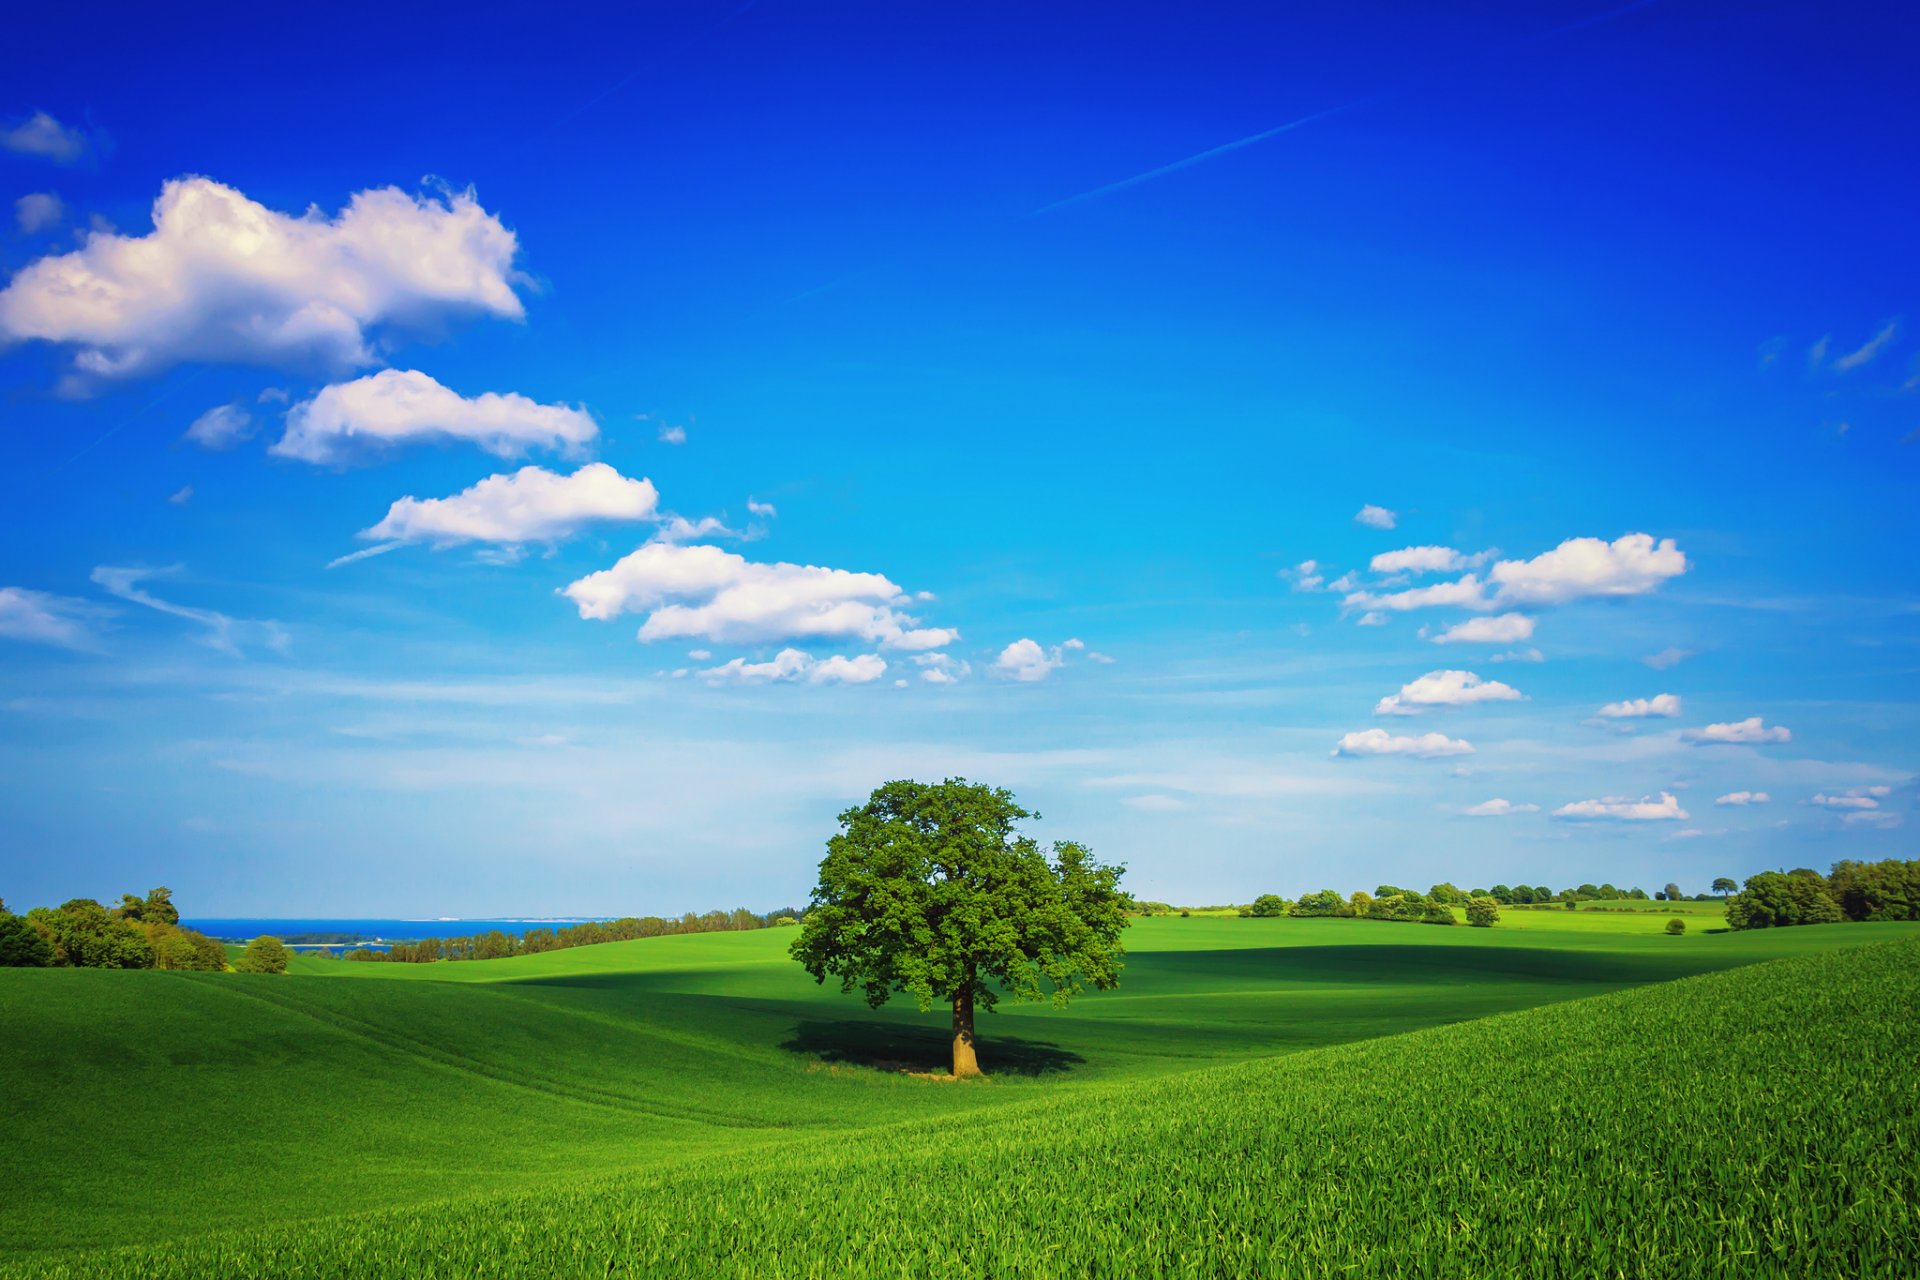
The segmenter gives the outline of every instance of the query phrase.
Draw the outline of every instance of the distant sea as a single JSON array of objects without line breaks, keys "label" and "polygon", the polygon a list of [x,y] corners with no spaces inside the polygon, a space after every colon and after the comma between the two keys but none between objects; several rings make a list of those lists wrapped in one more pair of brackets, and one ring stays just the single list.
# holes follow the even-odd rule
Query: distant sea
[{"label": "distant sea", "polygon": [[489,919],[251,918],[194,918],[181,920],[182,927],[191,928],[217,939],[243,942],[265,934],[283,938],[296,935],[325,934],[353,935],[368,942],[463,936],[498,931],[517,936],[537,927],[560,928],[593,920],[609,920],[613,917],[568,917],[562,918]]}]

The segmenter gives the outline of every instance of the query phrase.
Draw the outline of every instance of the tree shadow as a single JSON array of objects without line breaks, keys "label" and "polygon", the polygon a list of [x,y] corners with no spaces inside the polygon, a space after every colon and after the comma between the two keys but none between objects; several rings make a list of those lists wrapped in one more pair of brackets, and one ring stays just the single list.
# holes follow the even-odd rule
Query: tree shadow
[{"label": "tree shadow", "polygon": [[[948,1032],[861,1020],[807,1021],[796,1024],[793,1037],[780,1045],[781,1049],[832,1065],[849,1065],[899,1073],[946,1074],[952,1067],[952,1042]],[[1067,1071],[1086,1062],[1080,1055],[1052,1043],[1007,1036],[982,1036],[977,1043],[980,1062],[984,1073],[1036,1077]]]}]

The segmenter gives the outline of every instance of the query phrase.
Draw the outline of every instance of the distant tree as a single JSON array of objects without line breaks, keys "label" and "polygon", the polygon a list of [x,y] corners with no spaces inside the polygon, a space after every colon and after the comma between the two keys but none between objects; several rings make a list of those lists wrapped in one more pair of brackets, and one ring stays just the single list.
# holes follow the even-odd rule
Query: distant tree
[{"label": "distant tree", "polygon": [[1723,897],[1734,892],[1738,889],[1738,885],[1733,879],[1723,876],[1713,880],[1711,887],[1713,892],[1719,894]]},{"label": "distant tree", "polygon": [[1686,930],[1686,924],[1683,919],[1676,917],[1668,920],[1665,927],[1665,931],[1668,935],[1675,936],[1683,935]]},{"label": "distant tree", "polygon": [[112,915],[101,903],[91,899],[72,899],[55,909],[35,908],[27,917],[51,946],[56,966],[139,969],[153,967],[155,957],[148,939],[135,923]]},{"label": "distant tree", "polygon": [[1285,915],[1288,905],[1284,899],[1275,894],[1260,894],[1253,902],[1250,909],[1251,916],[1258,918],[1273,918]]},{"label": "distant tree", "polygon": [[1371,916],[1372,908],[1375,898],[1362,890],[1356,890],[1348,899],[1349,914],[1361,918],[1367,918]]},{"label": "distant tree", "polygon": [[1579,901],[1576,897],[1569,896],[1564,899],[1564,908],[1570,911],[1578,909]]},{"label": "distant tree", "polygon": [[1668,901],[1678,901],[1682,899],[1682,892],[1678,885],[1674,883],[1668,883],[1664,889]]},{"label": "distant tree", "polygon": [[1381,885],[1376,887],[1373,896],[1377,898],[1383,898],[1393,896],[1405,897],[1410,896],[1420,896],[1414,891],[1391,885]]},{"label": "distant tree", "polygon": [[1475,927],[1490,927],[1497,923],[1500,917],[1499,903],[1497,899],[1491,896],[1472,898],[1467,905],[1466,912],[1468,925]]},{"label": "distant tree", "polygon": [[1726,908],[1728,926],[1737,930],[1839,922],[1845,919],[1842,909],[1830,894],[1823,878],[1769,871],[1748,877],[1741,892],[1729,899]]},{"label": "distant tree", "polygon": [[1654,898],[1655,901],[1668,901],[1669,898],[1665,890],[1655,891]]},{"label": "distant tree", "polygon": [[1337,917],[1352,916],[1353,908],[1331,888],[1304,894],[1288,908],[1288,914],[1297,917]]},{"label": "distant tree", "polygon": [[1827,883],[1830,891],[1848,919],[1858,921],[1920,921],[1920,860],[1888,859],[1870,863],[1846,860],[1833,864]]},{"label": "distant tree", "polygon": [[1450,907],[1437,902],[1429,901],[1425,906],[1419,918],[1421,923],[1445,926],[1457,926],[1459,922]]},{"label": "distant tree", "polygon": [[951,1004],[953,1076],[979,1075],[974,1021],[976,1006],[991,1010],[1001,995],[1064,1004],[1087,985],[1106,990],[1118,985],[1126,900],[1118,885],[1123,867],[1101,865],[1079,843],[1055,842],[1052,861],[1016,824],[1032,817],[1007,790],[951,779],[936,785],[896,780],[876,789],[865,804],[840,814],[841,831],[830,839],[804,923],[790,951],[820,983],[833,974],[846,992],[860,989],[871,1007],[879,1007],[896,991],[914,996],[924,1011],[936,1000]]},{"label": "distant tree", "polygon": [[241,956],[233,963],[237,972],[263,974],[283,974],[287,969],[290,957],[287,949],[277,936],[264,935],[249,941]]},{"label": "distant tree", "polygon": [[54,963],[53,949],[44,936],[25,919],[4,911],[4,904],[0,902],[0,967],[48,967]]}]

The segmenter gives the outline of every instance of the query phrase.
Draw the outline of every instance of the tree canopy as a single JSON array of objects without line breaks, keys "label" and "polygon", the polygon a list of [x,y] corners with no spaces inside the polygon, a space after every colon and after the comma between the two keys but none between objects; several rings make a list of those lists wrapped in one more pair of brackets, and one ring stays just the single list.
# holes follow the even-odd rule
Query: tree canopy
[{"label": "tree canopy", "polygon": [[1063,1003],[1089,986],[1107,990],[1117,985],[1128,901],[1117,885],[1124,868],[1099,864],[1084,846],[1068,841],[1054,842],[1051,858],[1015,824],[1037,816],[1020,807],[1008,790],[952,778],[936,785],[894,780],[876,789],[865,804],[841,813],[792,954],[821,983],[831,974],[877,1008],[897,992],[912,996],[924,1011],[939,1001],[953,1006],[953,1075],[979,1074],[973,1023],[975,1006],[991,1010],[1001,996]]}]

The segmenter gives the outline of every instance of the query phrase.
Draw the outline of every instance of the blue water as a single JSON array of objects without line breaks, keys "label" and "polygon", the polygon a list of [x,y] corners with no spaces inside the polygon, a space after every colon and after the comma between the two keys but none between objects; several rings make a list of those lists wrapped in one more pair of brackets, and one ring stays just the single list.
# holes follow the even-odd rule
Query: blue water
[{"label": "blue water", "polygon": [[537,927],[559,928],[592,920],[606,920],[612,917],[572,917],[541,919],[444,919],[422,920],[381,919],[265,918],[183,918],[181,925],[221,940],[246,941],[263,934],[284,938],[296,934],[356,934],[367,941],[398,940],[475,935],[495,930],[517,936]]}]

